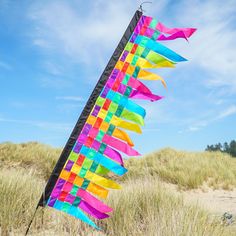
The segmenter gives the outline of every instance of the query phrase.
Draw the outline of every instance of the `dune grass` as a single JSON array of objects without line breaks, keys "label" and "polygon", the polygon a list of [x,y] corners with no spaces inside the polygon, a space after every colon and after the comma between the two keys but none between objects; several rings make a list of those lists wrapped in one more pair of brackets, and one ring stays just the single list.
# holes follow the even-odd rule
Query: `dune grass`
[{"label": "dune grass", "polygon": [[[103,230],[101,231],[94,231],[93,229],[70,216],[50,208],[44,209],[40,208],[32,225],[31,231],[31,235],[99,235],[124,236],[159,235],[164,236],[173,235],[233,235],[233,228],[222,226],[219,220],[213,218],[206,212],[195,206],[189,206],[184,204],[183,199],[172,195],[162,185],[157,179],[151,178],[142,178],[135,181],[125,181],[123,190],[117,191],[112,191],[108,199],[108,204],[114,208],[115,210],[111,218],[98,223]],[[2,198],[0,204],[0,214],[2,235],[23,235],[28,224],[32,216],[43,186],[43,181],[29,172],[17,171],[13,173],[12,170],[3,170],[0,175],[1,180],[0,191]]]},{"label": "dune grass", "polygon": [[178,151],[168,148],[144,156],[143,158],[132,158],[126,161],[126,167],[130,170],[124,177],[124,179],[136,178],[136,176],[144,176],[148,175],[153,176],[157,176],[163,180],[177,185],[183,189],[193,189],[198,188],[206,184],[210,187],[216,188],[231,189],[236,187],[236,158],[233,158],[227,154],[224,154],[220,152],[190,152]]},{"label": "dune grass", "polygon": [[38,200],[40,191],[42,191],[43,185],[43,181],[36,177],[32,171],[32,170],[27,171],[19,170],[12,169],[1,169],[0,174],[0,194],[1,198],[0,205],[0,215],[2,235],[5,232],[21,228],[28,223],[31,216],[32,216],[36,201]]},{"label": "dune grass", "polygon": [[[174,235],[236,235],[235,228],[222,226],[219,220],[197,206],[186,205],[182,198],[172,195],[161,182],[162,180],[177,184],[183,188],[197,188],[205,182],[214,187],[219,188],[223,187],[230,188],[235,185],[235,159],[221,153],[196,153],[180,152],[170,149],[165,149],[141,158],[133,158],[125,162],[129,172],[122,178],[118,178],[122,183],[123,189],[119,191],[111,191],[107,203],[115,209],[110,218],[98,223],[104,231],[96,231],[70,216],[50,208],[39,209],[31,228],[31,235],[99,235],[121,236],[145,235],[149,236],[156,235],[165,236]],[[0,145],[0,193],[1,197],[0,206],[0,228],[1,235],[23,235],[30,220],[45,184],[45,180],[49,175],[59,156],[61,150],[52,148],[38,143],[17,144],[5,143]]]},{"label": "dune grass", "polygon": [[19,144],[15,144],[7,142],[0,144],[0,167],[13,167],[18,168],[18,167],[26,169],[31,168],[29,169],[35,170],[35,173],[41,176],[46,180],[48,179],[58,159],[61,152],[61,148],[53,148],[47,145],[41,144],[36,142],[32,142]]},{"label": "dune grass", "polygon": [[175,197],[155,178],[144,178],[133,181],[127,181],[124,186],[124,190],[117,192],[112,192],[111,196],[109,199],[110,204],[114,207],[115,211],[113,217],[107,220],[107,226],[106,231],[107,235],[127,235],[136,236],[148,235],[152,236],[157,235],[207,235],[226,235],[231,232],[231,229],[222,227],[217,220],[210,217],[207,212],[200,209],[196,206],[189,206],[185,205],[182,198]]},{"label": "dune grass", "polygon": [[[219,152],[193,152],[177,151],[171,148],[167,148],[159,151],[151,153],[140,158],[131,158],[125,161],[125,165],[129,171],[123,178],[119,178],[119,181],[122,181],[148,175],[161,178],[164,181],[178,185],[181,189],[193,189],[198,188],[205,184],[216,189],[218,188],[229,189],[236,187],[236,158],[233,158],[227,154]],[[41,176],[46,180],[48,179],[55,164],[58,159],[61,152],[61,148],[55,148],[34,142],[20,144],[4,143],[0,144],[0,167],[9,166],[17,168],[19,167],[25,169],[29,168],[35,171],[37,175]]]}]

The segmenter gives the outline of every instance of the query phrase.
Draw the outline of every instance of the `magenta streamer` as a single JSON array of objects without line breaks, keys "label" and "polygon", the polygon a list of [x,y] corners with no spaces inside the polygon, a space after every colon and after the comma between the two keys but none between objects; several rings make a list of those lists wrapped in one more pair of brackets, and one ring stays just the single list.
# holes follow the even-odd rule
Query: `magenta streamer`
[{"label": "magenta streamer", "polygon": [[79,208],[80,208],[97,219],[102,219],[110,217],[108,216],[110,215],[101,212],[97,210],[90,205],[86,202],[82,200],[81,200],[79,204]]},{"label": "magenta streamer", "polygon": [[81,197],[83,199],[87,202],[93,207],[97,210],[104,213],[111,212],[113,209],[106,205],[102,202],[96,198],[88,192],[81,188],[80,188],[77,193],[77,196]]},{"label": "magenta streamer", "polygon": [[139,153],[127,144],[115,138],[113,138],[113,137],[106,134],[105,134],[102,141],[107,144],[111,146],[112,147],[116,148],[117,150],[121,151],[126,154],[130,156],[136,156],[140,155]]},{"label": "magenta streamer", "polygon": [[116,161],[122,165],[123,167],[124,165],[124,164],[121,154],[117,151],[108,146],[107,146],[104,152],[104,154],[115,161]]},{"label": "magenta streamer", "polygon": [[183,32],[186,38],[189,38],[196,30],[196,28],[169,28],[167,27],[163,24],[159,22],[156,27],[156,29],[163,33],[170,34],[174,34],[178,32]]},{"label": "magenta streamer", "polygon": [[142,92],[135,90],[137,91],[132,91],[129,97],[132,98],[141,99],[145,100],[156,101],[162,99],[163,97],[153,94],[142,93]]}]

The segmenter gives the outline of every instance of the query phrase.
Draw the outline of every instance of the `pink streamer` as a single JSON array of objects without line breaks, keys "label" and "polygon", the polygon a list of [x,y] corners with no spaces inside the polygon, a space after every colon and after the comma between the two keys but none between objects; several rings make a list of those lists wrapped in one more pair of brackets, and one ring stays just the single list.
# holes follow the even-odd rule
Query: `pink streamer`
[{"label": "pink streamer", "polygon": [[139,153],[127,144],[115,138],[113,138],[113,137],[106,134],[105,134],[102,141],[111,146],[112,147],[116,148],[116,149],[121,151],[130,156],[136,156],[140,155]]},{"label": "pink streamer", "polygon": [[156,29],[163,33],[168,34],[170,34],[170,36],[166,37],[165,35],[161,34],[158,38],[158,40],[172,40],[178,38],[185,38],[187,41],[187,38],[191,37],[191,36],[196,30],[196,28],[167,28],[166,26],[159,22],[156,27]]},{"label": "pink streamer", "polygon": [[108,216],[110,215],[101,212],[97,210],[90,205],[86,202],[82,200],[81,200],[79,204],[79,208],[80,208],[97,219],[102,219],[110,217]]},{"label": "pink streamer", "polygon": [[132,77],[131,76],[128,82],[128,86],[129,86],[136,89],[136,91],[133,90],[130,95],[129,97],[132,98],[143,99],[152,101],[156,101],[161,99],[164,97],[156,95],[151,92],[148,87],[147,87],[142,83],[138,80]]},{"label": "pink streamer", "polygon": [[183,31],[178,31],[180,32],[177,32],[169,36],[165,36],[164,34],[159,35],[158,39],[156,40],[162,41],[169,40],[173,40],[179,38],[183,38],[187,40],[188,42],[188,39],[184,33]]},{"label": "pink streamer", "polygon": [[124,165],[124,164],[121,154],[117,151],[113,149],[108,146],[107,146],[104,152],[104,154],[115,161],[116,161],[122,165],[123,167]]},{"label": "pink streamer", "polygon": [[137,91],[132,91],[129,97],[132,98],[141,99],[145,100],[156,101],[162,99],[163,97],[153,94],[149,94],[140,92],[141,91],[135,90]]},{"label": "pink streamer", "polygon": [[151,94],[153,93],[149,90],[150,89],[143,84],[143,83],[136,79],[132,77],[131,76],[128,82],[128,84],[129,86],[138,90],[141,92],[149,94]]},{"label": "pink streamer", "polygon": [[113,209],[106,205],[102,202],[96,198],[88,192],[81,188],[80,188],[77,193],[78,194],[75,194],[83,199],[89,204],[97,210],[104,213],[111,212]]}]

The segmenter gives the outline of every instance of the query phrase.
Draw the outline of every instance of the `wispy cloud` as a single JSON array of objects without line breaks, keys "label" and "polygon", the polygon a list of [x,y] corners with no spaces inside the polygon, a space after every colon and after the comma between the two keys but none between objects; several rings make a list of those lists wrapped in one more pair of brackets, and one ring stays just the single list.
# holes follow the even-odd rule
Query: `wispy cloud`
[{"label": "wispy cloud", "polygon": [[53,75],[54,76],[59,76],[63,74],[62,68],[54,63],[53,63],[49,61],[45,62],[44,61],[43,65],[49,74]]},{"label": "wispy cloud", "polygon": [[11,106],[17,109],[20,109],[25,108],[29,105],[24,102],[18,101],[14,101],[10,103]]},{"label": "wispy cloud", "polygon": [[0,68],[6,69],[7,70],[11,70],[12,68],[12,66],[5,62],[1,61],[0,62]]},{"label": "wispy cloud", "polygon": [[84,102],[85,100],[85,99],[79,96],[58,96],[57,95],[56,100],[74,101],[79,102]]},{"label": "wispy cloud", "polygon": [[[33,43],[41,48],[54,53],[62,53],[68,56],[71,60],[91,65],[104,66],[110,52],[114,48],[126,27],[134,10],[135,6],[138,7],[140,1],[133,2],[129,1],[121,2],[99,0],[89,3],[89,9],[84,10],[85,6],[79,2],[72,1],[73,5],[62,1],[55,1],[35,3],[31,6],[28,14],[35,26],[35,31],[31,33]],[[236,45],[234,41],[236,35],[236,31],[234,26],[236,7],[236,2],[233,0],[228,0],[223,5],[221,0],[211,1],[206,1],[195,0],[191,1],[179,1],[178,4],[174,4],[170,1],[159,1],[158,4],[145,5],[145,8],[159,16],[168,22],[172,22],[173,26],[186,26],[186,24],[199,28],[197,32],[191,39],[191,48],[187,47],[185,42],[181,42],[171,43],[171,45],[190,59],[190,61],[195,68],[198,65],[208,72],[208,78],[203,78],[199,77],[206,85],[213,86],[228,85],[236,91],[235,69],[236,67],[236,61],[234,53],[236,50]],[[162,17],[163,12],[174,11],[175,13],[171,17],[166,13],[166,17]]]},{"label": "wispy cloud", "polygon": [[0,122],[12,123],[28,125],[28,126],[32,126],[44,129],[50,130],[65,131],[70,131],[72,129],[73,125],[74,124],[65,123],[47,122],[43,121],[27,120],[10,119],[6,118],[0,117]]},{"label": "wispy cloud", "polygon": [[[41,48],[54,53],[62,53],[68,56],[72,61],[85,63],[85,64],[89,65],[93,64],[104,67],[105,62],[125,30],[129,22],[132,15],[142,1],[115,1],[95,0],[97,1],[92,1],[88,4],[83,4],[79,1],[73,1],[69,2],[61,1],[42,1],[33,4],[29,10],[29,17],[35,26],[35,31],[31,33],[33,44]],[[163,8],[167,5],[168,1],[161,0],[157,3],[159,4],[147,5],[143,8],[150,10],[150,12],[161,13]]]},{"label": "wispy cloud", "polygon": [[145,132],[156,132],[161,130],[157,128],[156,128],[143,128],[142,130]]},{"label": "wispy cloud", "polygon": [[[130,6],[130,3],[124,2],[123,3],[117,2],[116,4],[108,2],[100,1],[92,2],[86,17],[84,16],[83,9],[76,8],[81,4],[74,2],[76,6],[74,9],[72,4],[60,1],[50,1],[50,3],[42,4],[37,3],[32,6],[29,15],[35,24],[37,30],[32,34],[32,38],[35,45],[42,47],[50,48],[52,50],[63,53],[70,57],[72,60],[92,64],[95,59],[96,63],[104,59],[104,53],[107,52],[107,45],[115,44],[121,35],[129,21],[130,16],[127,11],[127,6]],[[115,13],[119,12],[123,13],[121,18],[119,14]],[[103,13],[99,10],[103,7]]]},{"label": "wispy cloud", "polygon": [[194,66],[197,74],[197,65],[204,69],[208,73],[208,77],[202,78],[199,75],[199,80],[204,81],[209,87],[220,86],[227,86],[236,92],[236,79],[235,81],[236,73],[236,60],[235,56],[236,46],[235,42],[236,32],[235,26],[236,14],[236,2],[233,0],[227,0],[223,3],[221,0],[211,1],[206,1],[194,0],[192,1],[181,1],[177,8],[176,21],[183,25],[190,24],[198,29],[197,33],[191,38],[191,48],[182,46],[182,44],[178,44],[177,46],[190,60],[192,66]]},{"label": "wispy cloud", "polygon": [[227,117],[236,113],[236,106],[234,105],[232,106],[231,106],[221,112],[216,118],[216,120],[217,120]]},{"label": "wispy cloud", "polygon": [[72,85],[71,81],[69,81],[69,80],[62,77],[50,76],[44,76],[39,79],[40,81],[40,85],[43,87],[59,89],[63,89],[71,87]]},{"label": "wispy cloud", "polygon": [[194,122],[188,127],[186,131],[188,131],[192,132],[197,131],[201,129],[214,122],[216,122],[223,119],[236,113],[236,106],[234,105],[233,105],[226,108],[214,115],[214,113],[210,113],[210,115],[204,119],[199,119],[199,120]]}]

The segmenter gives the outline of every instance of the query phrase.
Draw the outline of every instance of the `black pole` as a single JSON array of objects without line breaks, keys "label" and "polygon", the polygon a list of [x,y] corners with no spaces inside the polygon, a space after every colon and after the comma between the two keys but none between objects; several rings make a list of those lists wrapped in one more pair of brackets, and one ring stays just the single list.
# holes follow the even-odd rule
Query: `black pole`
[{"label": "black pole", "polygon": [[27,235],[29,231],[31,226],[36,214],[37,210],[39,206],[37,204],[37,206],[31,219],[31,221],[30,221],[26,230],[25,236],[27,236]]},{"label": "black pole", "polygon": [[134,15],[129,24],[126,30],[117,47],[111,57],[106,67],[96,85],[85,106],[71,134],[57,162],[50,176],[45,188],[37,205],[35,211],[29,224],[26,231],[25,236],[27,236],[31,226],[36,214],[38,207],[40,206],[44,207],[46,204],[50,196],[54,186],[58,178],[69,155],[72,150],[81,131],[94,105],[110,75],[122,53],[134,30],[138,22],[142,15],[141,11],[137,10]]}]

